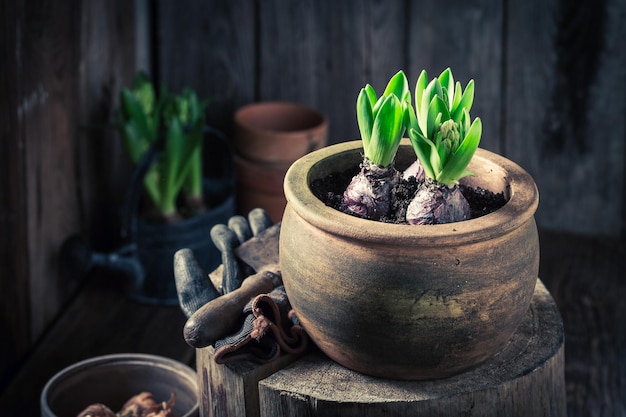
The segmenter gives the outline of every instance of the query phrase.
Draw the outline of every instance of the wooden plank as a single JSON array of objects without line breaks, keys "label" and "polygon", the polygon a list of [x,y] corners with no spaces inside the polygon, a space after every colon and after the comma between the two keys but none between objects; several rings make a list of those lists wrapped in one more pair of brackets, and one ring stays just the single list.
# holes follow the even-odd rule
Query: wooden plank
[{"label": "wooden plank", "polygon": [[54,252],[60,245],[64,236],[77,227],[76,173],[71,154],[73,146],[75,127],[77,62],[75,52],[79,46],[76,37],[79,22],[74,18],[77,5],[70,2],[54,7],[42,2],[30,1],[25,4],[25,14],[21,44],[23,76],[21,85],[24,103],[30,103],[18,109],[24,128],[26,189],[28,226],[28,256],[30,260],[30,282],[31,318],[30,329],[33,339],[39,335],[76,286],[55,273],[58,269]]},{"label": "wooden plank", "polygon": [[225,364],[215,364],[214,359],[214,348],[210,347],[196,350],[198,381],[200,389],[200,417],[219,417],[236,416],[259,417],[259,397],[258,382],[297,360],[297,356],[284,354],[272,361],[264,364],[259,364],[248,361],[241,361]]},{"label": "wooden plank", "polygon": [[361,88],[367,83],[372,84],[380,94],[388,81],[404,65],[404,2],[397,0],[384,2],[378,1],[309,1],[298,2],[266,1],[259,3],[259,91],[258,100],[288,100],[300,102],[317,108],[326,114],[329,119],[329,144],[359,139],[355,113],[356,98]]},{"label": "wooden plank", "polygon": [[175,2],[157,2],[157,26],[158,38],[155,74],[160,82],[168,85],[171,90],[178,91],[186,86],[196,90],[200,97],[213,99],[208,109],[207,122],[229,133],[232,131],[232,116],[236,108],[255,99],[255,73],[256,67],[254,2],[239,0],[226,2],[217,0],[210,1],[182,0]]},{"label": "wooden plank", "polygon": [[496,0],[478,2],[429,0],[416,3],[411,1],[408,15],[409,23],[408,54],[412,90],[422,68],[426,70],[430,78],[437,76],[447,67],[451,68],[456,80],[460,81],[464,89],[469,79],[474,79],[476,90],[474,104],[470,113],[473,118],[480,117],[483,124],[483,132],[480,146],[484,148],[498,153],[502,151],[502,103],[503,105],[501,68],[503,57],[503,21],[504,3]]},{"label": "wooden plank", "polygon": [[118,0],[105,2],[88,2],[82,4],[80,19],[81,46],[78,85],[78,98],[77,116],[79,125],[73,145],[75,149],[78,185],[80,229],[75,231],[86,235],[98,250],[109,250],[119,243],[120,234],[119,225],[120,209],[132,170],[130,159],[123,148],[122,142],[114,126],[115,112],[119,107],[119,94],[122,88],[130,87],[136,71],[140,69],[148,70],[150,66],[149,55],[145,52],[150,50],[149,31],[149,11],[145,0],[126,1]]},{"label": "wooden plank", "polygon": [[116,73],[127,67],[125,58],[134,54],[135,21],[132,11],[133,3],[124,2],[90,3],[84,7],[76,1],[53,6],[47,2],[31,0],[8,4],[1,2],[7,31],[2,33],[3,56],[7,61],[4,85],[10,93],[2,96],[2,112],[7,118],[2,142],[11,161],[1,179],[3,191],[2,222],[12,237],[3,240],[3,251],[2,292],[3,317],[12,317],[6,333],[15,342],[7,345],[7,355],[3,355],[1,373],[29,349],[31,342],[39,337],[77,287],[81,277],[68,278],[60,274],[57,255],[60,245],[68,235],[79,232],[89,234],[93,229],[112,230],[111,223],[117,215],[117,206],[112,196],[119,195],[127,180],[115,162],[120,160],[120,147],[113,142],[109,123],[112,118],[114,98],[120,80]]},{"label": "wooden plank", "polygon": [[29,265],[27,232],[28,228],[26,212],[27,203],[25,177],[26,163],[24,151],[25,129],[17,110],[25,104],[20,87],[21,83],[21,71],[17,58],[18,28],[23,20],[23,2],[6,1],[2,0],[0,4],[0,15],[3,23],[0,27],[0,54],[3,64],[0,73],[0,114],[0,230],[2,234],[0,242],[0,332],[4,335],[2,340],[11,340],[11,343],[0,343],[0,388],[4,381],[3,376],[13,370],[16,360],[27,351],[31,339],[30,328],[29,281]]},{"label": "wooden plank", "polygon": [[315,415],[334,416],[464,416],[468,415],[493,416],[566,416],[563,342],[563,324],[557,307],[544,286],[539,280],[528,314],[507,345],[501,352],[469,371],[445,379],[422,381],[401,381],[376,378],[351,371],[333,362],[320,353],[309,355],[260,382],[259,389],[261,416],[271,417],[286,416],[295,417]]},{"label": "wooden plank", "polygon": [[121,292],[121,279],[104,271],[96,271],[82,289],[80,294],[68,307],[41,340],[37,347],[8,387],[0,396],[0,408],[4,416],[40,416],[39,397],[44,385],[52,376],[65,367],[88,358],[105,354],[133,352],[153,354],[165,356],[193,365],[195,350],[186,344],[182,336],[182,330],[186,319],[179,307],[162,307],[135,303],[126,298]]},{"label": "wooden plank", "polygon": [[[75,4],[69,3],[56,7],[36,1],[18,3],[6,20],[14,20],[9,27],[13,27],[16,35],[6,37],[14,44],[5,44],[10,51],[5,55],[15,78],[10,81],[15,100],[11,104],[15,107],[5,110],[14,118],[6,140],[13,141],[19,152],[12,178],[20,188],[12,210],[23,211],[14,218],[22,224],[13,226],[13,232],[24,234],[17,241],[17,262],[28,262],[28,267],[16,266],[16,272],[28,275],[12,276],[11,280],[22,281],[13,288],[21,294],[9,290],[8,295],[22,303],[16,310],[22,313],[27,309],[20,333],[10,332],[19,337],[17,346],[24,347],[41,333],[75,285],[58,276],[54,253],[64,232],[76,225],[76,198],[73,192],[76,177],[71,157],[74,125],[72,115],[75,104],[73,100],[75,72],[76,21],[72,20]],[[14,306],[14,301],[8,300],[8,304]]]},{"label": "wooden plank", "polygon": [[577,233],[616,235],[624,231],[624,170],[626,126],[626,98],[624,94],[626,54],[622,41],[626,36],[626,26],[622,23],[626,12],[626,3],[618,0],[569,2],[568,1],[540,1],[510,2],[507,18],[506,99],[506,155],[526,168],[537,182],[541,196],[537,219],[540,226]]},{"label": "wooden plank", "polygon": [[626,240],[606,237],[586,237],[570,234],[558,233],[542,230],[540,234],[541,257],[540,274],[562,312],[566,337],[565,365],[568,411],[570,417],[590,416],[594,417],[626,415],[626,328],[623,323],[626,312],[626,279]]}]

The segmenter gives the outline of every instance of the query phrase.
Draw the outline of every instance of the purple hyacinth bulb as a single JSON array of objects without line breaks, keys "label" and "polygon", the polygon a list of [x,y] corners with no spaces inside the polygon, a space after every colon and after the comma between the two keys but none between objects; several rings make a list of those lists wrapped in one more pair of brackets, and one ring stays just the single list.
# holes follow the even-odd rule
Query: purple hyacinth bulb
[{"label": "purple hyacinth bulb", "polygon": [[401,175],[392,165],[384,167],[373,164],[366,158],[361,165],[361,169],[359,173],[354,176],[344,192],[343,199],[343,205],[349,210],[358,216],[372,220],[378,220],[388,214],[390,209],[390,196],[392,188],[400,182]]},{"label": "purple hyacinth bulb", "polygon": [[417,160],[404,170],[402,174],[403,180],[407,180],[411,177],[415,177],[417,181],[423,180],[425,177],[425,172],[418,158]]},{"label": "purple hyacinth bulb", "polygon": [[431,180],[427,180],[422,187],[419,188],[407,209],[406,215],[406,219],[409,224],[418,225],[443,224],[466,220],[470,218],[470,207],[457,184],[450,188],[444,185],[438,184]]}]

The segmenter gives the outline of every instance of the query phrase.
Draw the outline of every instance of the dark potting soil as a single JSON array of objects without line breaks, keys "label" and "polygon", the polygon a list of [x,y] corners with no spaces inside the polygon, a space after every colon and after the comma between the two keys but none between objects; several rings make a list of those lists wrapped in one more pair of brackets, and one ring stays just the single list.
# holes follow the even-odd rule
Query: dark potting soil
[{"label": "dark potting soil", "polygon": [[[342,207],[343,192],[356,172],[352,170],[348,170],[341,173],[334,173],[324,178],[314,180],[311,184],[313,194],[328,206],[348,214],[355,215],[350,211]],[[480,187],[474,188],[460,184],[461,192],[469,203],[472,219],[486,215],[500,208],[507,203],[503,193],[495,193]],[[388,223],[406,224],[406,210],[413,197],[423,181],[417,181],[413,176],[407,180],[403,180],[392,190],[390,214],[379,221]]]}]

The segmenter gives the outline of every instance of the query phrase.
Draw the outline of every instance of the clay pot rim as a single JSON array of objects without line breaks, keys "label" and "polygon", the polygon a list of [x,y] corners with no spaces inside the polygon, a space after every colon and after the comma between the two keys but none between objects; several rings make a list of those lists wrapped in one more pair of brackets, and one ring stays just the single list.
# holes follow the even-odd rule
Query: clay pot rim
[{"label": "clay pot rim", "polygon": [[[327,128],[328,124],[328,120],[325,114],[310,106],[300,103],[284,101],[266,101],[264,102],[256,102],[245,105],[241,107],[236,111],[234,116],[235,124],[241,128],[258,135],[270,134],[287,137],[294,136],[300,136],[304,132],[314,132],[321,131]],[[260,110],[267,112],[277,113],[282,116],[286,110],[297,110],[310,112],[313,115],[317,122],[305,128],[293,130],[285,130],[260,128],[249,121],[250,113]]]},{"label": "clay pot rim", "polygon": [[[289,169],[285,177],[284,186],[285,195],[289,205],[305,220],[315,226],[332,234],[375,243],[397,243],[420,246],[445,245],[453,246],[491,239],[514,230],[532,218],[538,206],[539,196],[537,187],[531,176],[517,164],[504,157],[481,148],[476,151],[472,164],[483,161],[498,165],[506,174],[505,179],[509,200],[501,209],[482,217],[461,222],[440,225],[414,226],[403,224],[392,224],[363,219],[343,213],[327,206],[313,194],[308,185],[310,170],[333,154],[352,153],[363,149],[360,139],[328,146],[306,155],[295,162]],[[401,147],[411,146],[407,139],[403,139]]]}]

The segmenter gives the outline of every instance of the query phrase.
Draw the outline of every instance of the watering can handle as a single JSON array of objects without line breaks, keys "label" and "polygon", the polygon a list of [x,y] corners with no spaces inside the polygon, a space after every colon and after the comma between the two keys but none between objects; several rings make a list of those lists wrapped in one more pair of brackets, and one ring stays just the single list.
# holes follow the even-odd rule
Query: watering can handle
[{"label": "watering can handle", "polygon": [[[144,179],[149,169],[159,156],[163,150],[165,142],[165,136],[160,134],[158,138],[154,143],[142,156],[132,173],[129,187],[126,192],[122,207],[122,217],[121,236],[122,240],[133,244],[136,242],[137,224],[137,213]],[[228,142],[225,134],[220,130],[207,125],[204,128],[204,134],[211,134],[215,136],[227,146]],[[232,170],[232,166],[229,163],[228,170]]]}]

